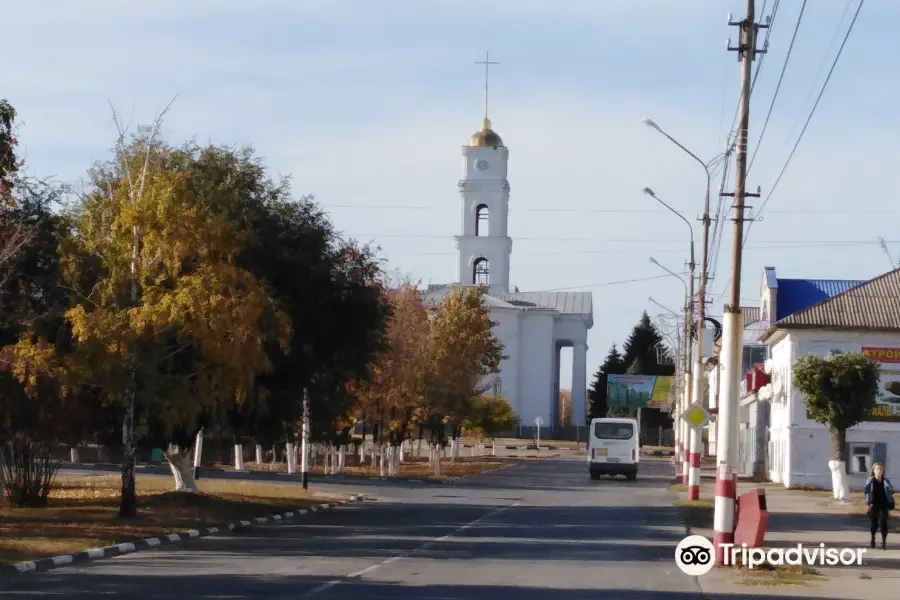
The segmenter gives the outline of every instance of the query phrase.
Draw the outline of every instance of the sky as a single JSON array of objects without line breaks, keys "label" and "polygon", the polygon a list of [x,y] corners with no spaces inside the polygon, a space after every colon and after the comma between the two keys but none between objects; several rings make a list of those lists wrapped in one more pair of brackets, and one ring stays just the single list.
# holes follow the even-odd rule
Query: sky
[{"label": "sky", "polygon": [[[741,19],[747,4],[737,0],[389,0],[157,0],[150,2],[31,0],[3,8],[0,94],[18,109],[22,152],[31,174],[76,184],[95,161],[108,158],[116,136],[110,104],[133,126],[146,124],[177,95],[161,129],[167,141],[254,146],[274,175],[291,175],[295,195],[313,194],[345,236],[379,245],[388,267],[432,283],[449,283],[457,277],[454,241],[460,218],[461,148],[483,118],[483,67],[474,63],[491,52],[490,119],[510,151],[511,283],[523,290],[591,291],[595,322],[589,336],[589,378],[614,342],[620,346],[645,309],[653,317],[668,310],[682,310],[684,284],[649,261],[651,257],[678,274],[687,270],[689,226],[640,191],[646,186],[690,221],[700,261],[705,173],[699,164],[640,120],[647,116],[705,162],[721,156],[733,127],[739,89],[739,63],[725,42],[737,40],[737,28],[728,26],[728,12]],[[900,2],[867,0],[814,115],[780,181],[776,182],[807,119],[859,0],[756,1],[758,20],[774,13],[767,54],[757,56],[759,74],[751,98],[748,188],[761,188],[762,197],[747,199],[756,216],[744,245],[740,294],[744,306],[758,306],[763,267],[773,265],[781,278],[868,279],[891,269],[877,238],[884,238],[895,266],[900,261],[899,202],[883,181],[897,166],[899,63],[892,25],[900,16]],[[721,163],[713,168],[713,242],[710,251],[712,315],[720,315],[730,282],[733,227],[729,198],[719,214]],[[769,122],[759,139],[803,4],[805,10]],[[724,189],[733,192],[734,170],[731,160]],[[564,363],[562,381],[567,388],[572,372]]]}]

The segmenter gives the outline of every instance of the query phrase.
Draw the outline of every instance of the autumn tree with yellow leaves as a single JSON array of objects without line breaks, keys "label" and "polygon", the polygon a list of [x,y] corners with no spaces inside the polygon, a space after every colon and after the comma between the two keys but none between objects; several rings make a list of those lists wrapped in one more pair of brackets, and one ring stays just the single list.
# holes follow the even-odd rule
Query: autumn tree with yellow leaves
[{"label": "autumn tree with yellow leaves", "polygon": [[465,433],[488,439],[492,441],[492,454],[495,454],[494,438],[498,435],[512,431],[518,426],[518,420],[508,400],[501,395],[484,394],[474,400],[471,412],[463,422],[462,428]]},{"label": "autumn tree with yellow leaves", "polygon": [[[70,347],[63,348],[25,332],[13,348],[17,377],[26,384],[45,371],[55,374],[63,395],[94,387],[102,390],[102,402],[124,415],[126,429],[131,418],[138,436],[163,438],[169,441],[166,452],[178,489],[196,490],[184,449],[190,446],[192,435],[204,419],[246,399],[256,377],[271,367],[265,348],[273,342],[286,348],[292,328],[265,285],[236,264],[236,257],[248,240],[234,221],[199,203],[183,173],[162,168],[165,149],[146,137],[135,138],[129,145],[119,144],[115,161],[93,172],[92,185],[70,211],[71,231],[61,248],[63,275],[71,301],[65,316],[70,330]],[[121,515],[132,516],[136,513],[133,461],[124,461]]]},{"label": "autumn tree with yellow leaves", "polygon": [[[425,351],[429,337],[429,318],[420,292],[414,283],[407,281],[385,292],[391,307],[391,317],[388,324],[387,347],[369,367],[369,380],[352,382],[351,392],[357,399],[356,410],[365,421],[373,425],[373,440],[383,468],[386,461],[388,474],[393,475],[399,473],[399,449],[409,430],[426,412],[425,382],[428,375],[428,357]],[[387,447],[387,457],[383,454]]]},{"label": "autumn tree with yellow leaves", "polygon": [[430,318],[430,332],[427,350],[429,363],[425,391],[427,400],[424,418],[430,429],[435,468],[439,470],[439,448],[443,445],[446,426],[451,427],[453,444],[452,457],[457,458],[460,427],[464,419],[473,412],[474,400],[486,392],[485,377],[499,373],[503,347],[493,331],[493,323],[484,300],[484,290],[480,287],[454,288],[442,301]]}]

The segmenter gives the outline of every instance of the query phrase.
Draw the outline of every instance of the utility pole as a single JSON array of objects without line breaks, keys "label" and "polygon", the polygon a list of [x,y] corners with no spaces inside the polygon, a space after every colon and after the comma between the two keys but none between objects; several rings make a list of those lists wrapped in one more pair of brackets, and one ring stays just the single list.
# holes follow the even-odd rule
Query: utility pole
[{"label": "utility pole", "polygon": [[676,422],[675,427],[679,437],[676,450],[677,456],[676,478],[680,473],[683,483],[688,483],[687,442],[686,438],[687,424],[679,417],[687,408],[692,387],[692,344],[693,338],[691,330],[693,321],[691,306],[692,298],[688,296],[685,300],[684,319],[684,385],[675,418]]},{"label": "utility pole", "polygon": [[726,544],[733,544],[735,523],[738,410],[741,373],[743,329],[740,293],[745,202],[749,119],[749,108],[752,64],[758,52],[756,45],[758,30],[769,26],[755,23],[755,0],[747,0],[747,13],[744,19],[736,22],[729,19],[729,26],[738,26],[740,31],[739,43],[736,48],[728,47],[728,51],[736,51],[740,62],[741,84],[738,127],[735,146],[736,164],[734,199],[734,233],[732,257],[732,273],[729,303],[725,305],[721,357],[723,368],[721,401],[718,407],[718,428],[716,490],[714,522],[714,540],[717,564],[724,564]]},{"label": "utility pole", "polygon": [[695,293],[695,249],[692,235],[690,252],[689,275],[689,291],[686,300],[686,333],[687,337],[686,352],[686,371],[687,375],[684,399],[682,409],[679,413],[678,418],[679,423],[682,428],[682,438],[683,442],[681,467],[682,473],[682,484],[689,485],[691,440],[691,427],[679,417],[691,405],[691,394],[695,381],[699,374],[694,372],[691,365],[693,352],[693,324],[694,320],[693,301]]},{"label": "utility pole", "polygon": [[[703,396],[705,376],[703,364],[703,355],[706,295],[710,218],[709,217],[711,180],[708,176],[702,221],[703,225],[703,239],[701,268],[699,286],[697,298],[697,336],[696,340],[697,350],[693,369],[692,392],[693,402],[702,406],[707,403],[703,402]],[[702,450],[701,429],[692,426],[690,436],[690,445],[688,479],[689,500],[699,500],[700,494],[700,467]]]},{"label": "utility pole", "polygon": [[309,446],[310,423],[309,414],[309,404],[308,391],[304,387],[303,394],[303,406],[302,427],[301,450],[301,478],[302,486],[304,490],[308,489],[308,468]]}]

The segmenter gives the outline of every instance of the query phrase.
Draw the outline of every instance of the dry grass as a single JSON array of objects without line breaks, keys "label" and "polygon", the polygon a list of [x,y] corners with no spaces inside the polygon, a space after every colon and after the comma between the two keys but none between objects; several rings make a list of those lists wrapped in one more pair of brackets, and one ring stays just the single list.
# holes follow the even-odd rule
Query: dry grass
[{"label": "dry grass", "polygon": [[674,447],[670,446],[646,445],[642,446],[642,450],[647,451],[667,451],[674,452]]},{"label": "dry grass", "polygon": [[803,565],[787,565],[775,566],[766,564],[758,566],[753,569],[742,567],[735,568],[739,577],[738,583],[750,586],[772,586],[791,585],[808,587],[812,584],[821,582],[826,579],[822,573],[811,567]]},{"label": "dry grass", "polygon": [[[447,459],[441,460],[441,476],[434,475],[434,470],[426,458],[413,458],[407,457],[400,467],[400,474],[394,478],[443,480],[468,475],[480,474],[502,468],[506,462],[488,457],[460,457],[458,461],[454,463]],[[342,476],[375,477],[380,476],[380,468],[371,466],[371,462],[367,461],[365,465],[360,465],[356,456],[348,454],[346,459],[347,463]],[[286,465],[282,463],[265,463],[260,466],[253,461],[245,465],[247,471],[267,471],[286,472]],[[309,465],[310,474],[323,475],[323,466],[320,460],[316,465]],[[227,465],[220,465],[224,469],[232,469]]]},{"label": "dry grass", "polygon": [[117,515],[120,481],[119,476],[59,476],[48,507],[40,509],[20,509],[4,506],[0,507],[0,563],[15,562],[95,548],[182,530],[212,526],[274,514],[329,501],[321,496],[314,496],[297,485],[261,482],[210,480],[197,481],[202,494],[172,493],[173,481],[169,476],[137,475],[139,514],[137,519],[119,519]]}]

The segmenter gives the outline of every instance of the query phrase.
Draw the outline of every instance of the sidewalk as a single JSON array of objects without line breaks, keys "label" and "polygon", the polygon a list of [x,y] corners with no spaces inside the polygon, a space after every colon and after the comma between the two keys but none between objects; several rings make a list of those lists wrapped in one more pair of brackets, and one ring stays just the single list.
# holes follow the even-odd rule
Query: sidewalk
[{"label": "sidewalk", "polygon": [[[763,573],[719,568],[699,578],[699,583],[706,594],[736,594],[761,595],[774,594],[811,598],[834,598],[868,600],[872,598],[895,596],[900,585],[900,533],[889,534],[887,550],[869,549],[868,521],[864,514],[858,514],[859,506],[835,504],[829,491],[788,490],[778,484],[739,481],[737,492],[739,496],[756,488],[765,488],[769,519],[764,544],[765,548],[790,548],[800,544],[812,548],[823,544],[831,548],[865,548],[862,567],[816,566],[804,573],[799,570]],[[701,476],[700,503],[711,505],[714,498],[714,469],[703,469]],[[694,529],[691,533],[713,538],[712,529]],[[687,492],[678,491],[679,499],[686,500]]]}]

